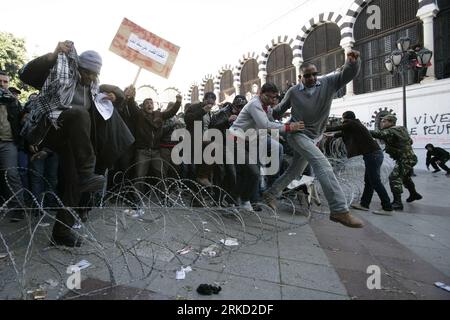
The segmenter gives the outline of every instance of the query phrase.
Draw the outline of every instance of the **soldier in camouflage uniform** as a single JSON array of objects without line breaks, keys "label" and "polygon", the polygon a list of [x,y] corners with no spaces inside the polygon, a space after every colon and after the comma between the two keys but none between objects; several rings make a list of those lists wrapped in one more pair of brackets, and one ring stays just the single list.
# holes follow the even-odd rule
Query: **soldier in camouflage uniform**
[{"label": "soldier in camouflage uniform", "polygon": [[417,164],[418,160],[412,148],[412,141],[406,128],[400,126],[396,126],[397,118],[392,115],[387,115],[381,121],[381,130],[377,131],[371,131],[372,137],[385,141],[385,151],[395,162],[395,166],[389,178],[390,185],[394,200],[392,204],[394,210],[403,210],[403,206],[401,196],[403,192],[403,185],[407,188],[410,193],[410,197],[406,201],[411,202],[422,199],[421,195],[417,193],[414,183],[411,178],[414,166]]}]

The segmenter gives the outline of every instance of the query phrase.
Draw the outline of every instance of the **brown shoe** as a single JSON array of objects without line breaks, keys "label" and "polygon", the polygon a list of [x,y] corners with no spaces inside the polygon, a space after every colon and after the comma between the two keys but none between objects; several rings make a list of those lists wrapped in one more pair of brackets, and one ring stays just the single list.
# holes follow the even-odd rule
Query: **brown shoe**
[{"label": "brown shoe", "polygon": [[336,214],[331,214],[330,216],[330,220],[334,222],[343,224],[345,226],[352,228],[363,228],[364,226],[363,222],[359,219],[353,216],[348,212],[344,213]]},{"label": "brown shoe", "polygon": [[272,194],[268,193],[263,193],[262,195],[263,201],[266,205],[270,207],[272,210],[277,211],[277,201],[275,197]]}]

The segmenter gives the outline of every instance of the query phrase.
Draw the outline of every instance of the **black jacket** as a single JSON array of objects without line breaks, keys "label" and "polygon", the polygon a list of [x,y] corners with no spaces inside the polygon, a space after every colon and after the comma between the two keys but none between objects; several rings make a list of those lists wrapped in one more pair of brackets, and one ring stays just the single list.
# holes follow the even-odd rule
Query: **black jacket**
[{"label": "black jacket", "polygon": [[210,128],[218,129],[219,130],[225,135],[226,130],[230,128],[231,127],[231,123],[229,121],[230,116],[233,115],[232,105],[230,105],[224,108],[223,108],[216,113],[212,116],[211,121],[209,127]]},{"label": "black jacket", "polygon": [[428,151],[427,153],[426,166],[428,166],[432,163],[431,162],[432,157],[438,158],[436,159],[439,160],[444,163],[450,160],[450,153],[443,149],[438,147],[436,147],[432,150],[434,151]]},{"label": "black jacket", "polygon": [[373,139],[368,129],[357,119],[355,120],[347,120],[340,126],[327,128],[326,132],[341,131],[341,133],[336,134],[335,137],[342,137],[347,150],[347,154],[348,158],[364,155],[372,153],[381,149],[377,142]]},{"label": "black jacket", "polygon": [[155,111],[148,115],[143,109],[139,110],[137,117],[136,134],[136,145],[135,143],[137,149],[159,149],[163,132],[163,123],[168,119],[175,116],[181,106],[181,102],[176,102],[171,108],[164,111]]},{"label": "black jacket", "polygon": [[193,133],[194,135],[194,125],[196,121],[201,121],[202,123],[202,128],[203,126],[203,117],[208,113],[203,109],[206,105],[206,103],[202,102],[200,103],[191,105],[187,111],[185,111],[185,121],[187,130],[190,132],[192,138],[194,138]]},{"label": "black jacket", "polygon": [[20,124],[23,113],[22,114],[21,106],[19,102],[9,91],[0,89],[0,104],[5,105],[7,112],[7,117],[10,124],[14,142],[18,145],[21,144],[20,131]]},{"label": "black jacket", "polygon": [[133,136],[136,137],[136,127],[137,119],[140,108],[139,108],[137,103],[134,99],[130,98],[131,99],[124,99],[124,100],[121,105],[120,105],[116,108],[119,113],[129,129]]},{"label": "black jacket", "polygon": [[19,72],[19,77],[21,81],[37,89],[37,90],[41,90],[44,84],[50,73],[51,68],[53,67],[57,60],[51,59],[51,55],[50,53],[43,56],[34,59],[26,64]]}]

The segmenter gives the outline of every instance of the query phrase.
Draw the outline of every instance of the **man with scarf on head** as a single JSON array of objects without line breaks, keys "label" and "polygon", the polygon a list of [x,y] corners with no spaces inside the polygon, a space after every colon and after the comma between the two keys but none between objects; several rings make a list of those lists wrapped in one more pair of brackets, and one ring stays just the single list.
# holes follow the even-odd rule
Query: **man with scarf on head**
[{"label": "man with scarf on head", "polygon": [[[105,183],[105,177],[97,173],[110,166],[134,140],[131,134],[114,108],[102,107],[108,104],[96,100],[100,91],[97,81],[102,65],[102,59],[96,51],[87,51],[78,56],[71,40],[58,43],[54,52],[35,59],[24,66],[19,73],[20,80],[42,91],[31,109],[31,114],[22,132],[31,144],[47,147],[57,152],[61,157],[64,175],[64,185],[62,199],[65,206],[78,207],[82,192],[95,192],[101,190]],[[72,228],[76,220],[70,209],[65,208],[58,211],[52,235],[52,244],[72,247],[81,245],[81,240]],[[105,86],[102,91],[107,94],[105,99],[115,102],[123,97],[117,87]]]}]

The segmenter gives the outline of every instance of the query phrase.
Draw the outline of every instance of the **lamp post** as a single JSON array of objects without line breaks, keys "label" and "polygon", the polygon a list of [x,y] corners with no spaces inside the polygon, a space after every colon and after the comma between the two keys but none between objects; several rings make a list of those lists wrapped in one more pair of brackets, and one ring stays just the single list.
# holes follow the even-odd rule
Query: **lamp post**
[{"label": "lamp post", "polygon": [[401,37],[397,42],[397,49],[392,52],[385,62],[385,69],[392,74],[398,73],[400,74],[403,88],[403,125],[406,129],[407,125],[406,91],[407,71],[412,69],[421,70],[427,67],[431,60],[433,52],[423,47],[420,51],[410,50],[411,40],[407,37]]}]

